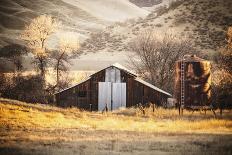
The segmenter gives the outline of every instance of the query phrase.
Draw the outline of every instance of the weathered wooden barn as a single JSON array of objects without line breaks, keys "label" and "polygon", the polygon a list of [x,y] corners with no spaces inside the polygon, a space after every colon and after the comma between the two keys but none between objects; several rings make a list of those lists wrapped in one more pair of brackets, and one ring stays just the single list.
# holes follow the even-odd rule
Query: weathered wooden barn
[{"label": "weathered wooden barn", "polygon": [[103,110],[107,106],[108,110],[113,110],[122,107],[129,107],[134,106],[140,103],[143,104],[151,102],[159,106],[167,102],[167,98],[171,97],[170,94],[139,78],[136,74],[121,65],[116,63],[95,73],[90,76],[85,80],[71,87],[57,93],[55,95],[56,102],[58,106],[67,107],[71,106],[75,106],[81,108],[81,109],[99,111]]}]

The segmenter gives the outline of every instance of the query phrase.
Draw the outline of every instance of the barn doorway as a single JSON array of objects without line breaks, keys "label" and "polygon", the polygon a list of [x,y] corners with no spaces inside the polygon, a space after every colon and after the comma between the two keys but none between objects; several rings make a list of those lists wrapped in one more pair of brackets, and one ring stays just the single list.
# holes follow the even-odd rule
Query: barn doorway
[{"label": "barn doorway", "polygon": [[121,83],[103,82],[99,82],[98,91],[98,111],[100,111],[104,110],[106,106],[107,106],[109,110],[113,110],[117,109],[121,107],[126,107],[126,83]]}]

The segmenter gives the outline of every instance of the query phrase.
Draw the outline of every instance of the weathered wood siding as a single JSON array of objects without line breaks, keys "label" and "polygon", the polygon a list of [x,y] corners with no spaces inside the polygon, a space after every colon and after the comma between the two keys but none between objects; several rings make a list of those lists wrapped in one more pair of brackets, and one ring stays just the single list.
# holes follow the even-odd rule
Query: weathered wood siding
[{"label": "weathered wood siding", "polygon": [[161,106],[163,102],[166,102],[169,96],[159,92],[139,82],[133,79],[131,80],[133,81],[129,82],[131,91],[132,94],[130,95],[129,102],[129,106],[133,106],[138,104],[140,103],[144,105],[145,104],[150,102],[155,104],[159,106]]},{"label": "weathered wood siding", "polygon": [[[80,84],[57,94],[56,95],[56,101],[58,105],[58,106],[67,107],[73,106],[81,108],[81,109],[90,110],[90,103],[92,106],[92,110],[98,110],[98,82],[104,82],[105,80],[105,70],[102,70],[92,75],[90,79]],[[157,105],[161,105],[162,102],[166,102],[168,97],[168,96],[153,89],[135,80],[135,76],[128,73],[122,70],[121,71],[121,82],[125,82],[126,84],[127,89],[126,93],[127,107],[135,106],[140,103],[143,104],[150,102],[151,102]]]}]

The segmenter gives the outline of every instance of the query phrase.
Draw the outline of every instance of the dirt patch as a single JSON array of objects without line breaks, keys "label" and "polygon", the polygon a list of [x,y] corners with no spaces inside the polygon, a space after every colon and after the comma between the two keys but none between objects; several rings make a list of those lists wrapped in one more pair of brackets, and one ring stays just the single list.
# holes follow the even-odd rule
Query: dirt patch
[{"label": "dirt patch", "polygon": [[166,154],[228,154],[232,153],[232,134],[194,134],[160,133],[129,132],[127,131],[114,131],[92,130],[68,129],[34,129],[26,130],[17,129],[11,130],[2,128],[0,132],[0,154],[17,154],[30,155],[38,154],[43,155],[52,154],[56,155],[75,154],[85,155],[94,154],[98,155],[103,154]]}]

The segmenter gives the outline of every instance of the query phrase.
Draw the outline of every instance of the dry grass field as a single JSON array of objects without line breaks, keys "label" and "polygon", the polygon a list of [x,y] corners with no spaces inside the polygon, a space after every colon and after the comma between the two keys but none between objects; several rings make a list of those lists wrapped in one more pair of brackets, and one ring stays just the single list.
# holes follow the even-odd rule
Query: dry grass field
[{"label": "dry grass field", "polygon": [[88,112],[73,108],[64,109],[53,106],[38,104],[30,104],[13,100],[4,99],[0,99],[0,154],[8,155],[9,154],[40,154],[45,155],[49,154],[62,155],[78,154],[76,155],[107,154],[115,155],[124,154],[146,154],[232,154],[232,111],[224,111],[221,117],[218,111],[215,119],[211,111],[206,113],[184,111],[184,116],[179,116],[177,110],[173,109],[165,109],[157,108],[153,114],[152,109],[146,109],[146,114],[144,115],[137,109],[123,109],[116,111],[107,113],[93,112]]}]

